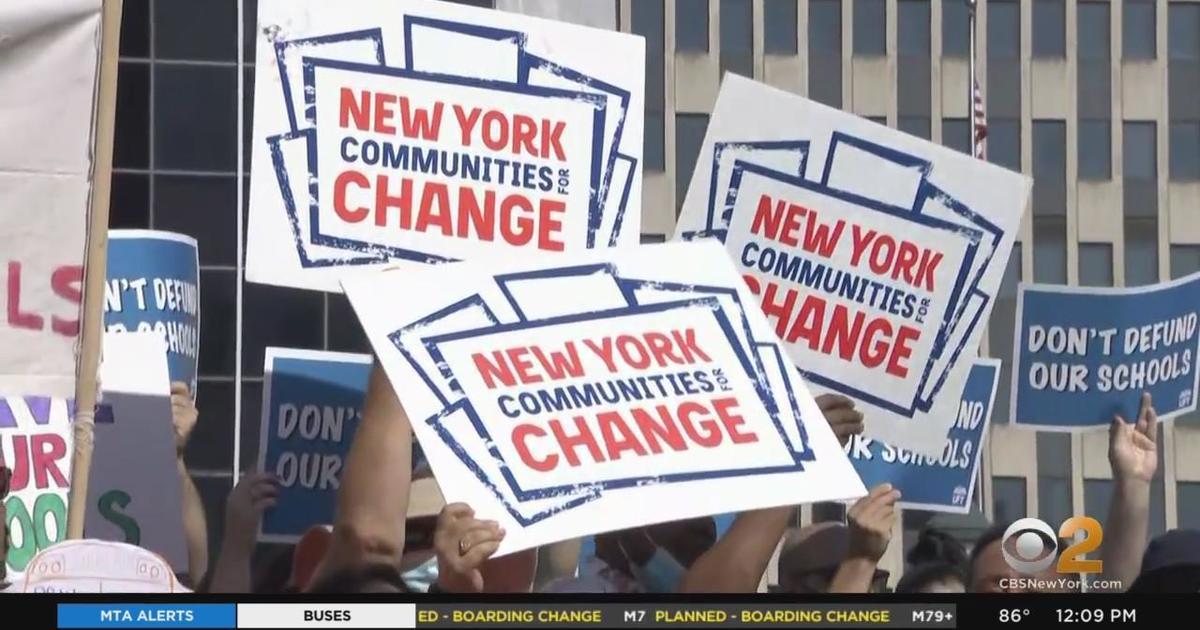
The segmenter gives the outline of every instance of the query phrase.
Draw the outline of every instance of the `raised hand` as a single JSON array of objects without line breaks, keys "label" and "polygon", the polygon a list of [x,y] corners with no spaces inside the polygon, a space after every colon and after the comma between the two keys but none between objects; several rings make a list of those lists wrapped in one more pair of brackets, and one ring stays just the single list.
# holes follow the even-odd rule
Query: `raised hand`
[{"label": "raised hand", "polygon": [[190,393],[187,385],[181,382],[173,382],[171,386],[172,417],[175,434],[176,451],[178,455],[182,455],[192,432],[197,422],[198,412]]},{"label": "raised hand", "polygon": [[877,563],[885,552],[890,541],[893,524],[896,518],[895,505],[902,494],[889,484],[885,483],[872,488],[868,495],[858,500],[848,511],[847,518],[849,529],[849,557],[855,559],[865,559]]},{"label": "raised hand", "polygon": [[1158,460],[1157,451],[1158,419],[1149,393],[1143,393],[1138,417],[1136,423],[1129,423],[1117,414],[1110,426],[1109,459],[1114,478],[1127,481],[1132,480],[1150,482],[1156,472]]}]

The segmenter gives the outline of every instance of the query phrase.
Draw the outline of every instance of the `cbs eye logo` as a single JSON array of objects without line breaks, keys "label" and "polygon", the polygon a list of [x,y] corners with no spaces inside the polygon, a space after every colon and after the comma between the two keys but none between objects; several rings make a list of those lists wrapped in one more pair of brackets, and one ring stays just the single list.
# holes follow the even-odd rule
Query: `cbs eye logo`
[{"label": "cbs eye logo", "polygon": [[[1102,573],[1102,560],[1082,560],[1081,556],[1098,549],[1103,539],[1101,523],[1090,517],[1078,516],[1069,518],[1062,523],[1056,535],[1047,523],[1037,518],[1021,518],[1007,528],[1001,541],[1001,550],[1006,562],[1012,569],[1027,575],[1043,572],[1057,560],[1056,572],[1061,573]],[[1059,539],[1070,539],[1081,530],[1086,534],[1083,539],[1068,546],[1058,555]]]}]

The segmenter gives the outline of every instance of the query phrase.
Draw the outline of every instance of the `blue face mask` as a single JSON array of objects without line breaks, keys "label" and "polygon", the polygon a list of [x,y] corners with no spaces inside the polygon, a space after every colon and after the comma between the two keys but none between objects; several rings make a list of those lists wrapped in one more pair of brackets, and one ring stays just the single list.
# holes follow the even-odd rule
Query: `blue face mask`
[{"label": "blue face mask", "polygon": [[621,545],[621,550],[629,566],[633,576],[647,593],[669,593],[674,592],[682,580],[687,570],[671,553],[661,547],[657,547],[649,560],[643,566],[633,561]]}]

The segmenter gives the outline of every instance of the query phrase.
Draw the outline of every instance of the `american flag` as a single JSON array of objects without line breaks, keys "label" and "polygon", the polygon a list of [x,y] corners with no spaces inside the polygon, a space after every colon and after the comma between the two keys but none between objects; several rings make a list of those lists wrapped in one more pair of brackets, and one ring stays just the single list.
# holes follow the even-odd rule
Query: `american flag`
[{"label": "american flag", "polygon": [[975,79],[973,87],[973,113],[975,129],[974,136],[972,140],[974,156],[979,159],[985,159],[986,155],[985,148],[985,142],[987,135],[987,123],[983,99],[978,81]]}]

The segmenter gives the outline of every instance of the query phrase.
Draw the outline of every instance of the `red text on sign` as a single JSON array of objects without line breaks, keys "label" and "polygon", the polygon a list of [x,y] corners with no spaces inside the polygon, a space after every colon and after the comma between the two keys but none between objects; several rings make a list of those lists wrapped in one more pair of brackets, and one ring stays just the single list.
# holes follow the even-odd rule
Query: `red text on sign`
[{"label": "red text on sign", "polygon": [[[7,324],[14,328],[38,331],[46,329],[46,317],[39,313],[26,309],[22,302],[22,286],[36,281],[24,273],[22,263],[17,261],[9,261],[7,265],[6,304],[5,312]],[[77,307],[82,297],[82,267],[69,265],[56,268],[50,275],[49,283],[53,292],[73,307]],[[50,315],[50,329],[57,334],[74,338],[80,329],[78,317],[69,319]]]},{"label": "red text on sign", "polygon": [[[398,229],[489,242],[499,240],[514,246],[522,246],[534,243],[538,250],[563,251],[562,222],[566,208],[564,201],[552,199],[532,199],[521,193],[500,193],[473,185],[451,186],[438,182],[421,183],[414,212],[414,180],[400,176],[398,186],[394,186],[396,178],[383,174],[376,175],[374,181],[361,171],[347,170],[337,176],[334,183],[333,204],[335,214],[346,223],[361,223],[373,214],[375,226],[384,227],[392,223],[389,219],[395,213]],[[374,193],[374,208],[363,206],[350,207],[347,196],[352,189]]]},{"label": "red text on sign", "polygon": [[804,343],[812,350],[848,361],[856,361],[869,368],[883,367],[888,374],[905,379],[909,368],[905,361],[912,355],[912,345],[920,336],[920,329],[905,325],[896,326],[885,316],[871,316],[858,309],[840,304],[830,305],[823,296],[809,293],[802,298],[795,288],[782,289],[778,282],[766,281],[765,288],[755,276],[747,275],[743,277],[753,293],[761,297],[761,306],[769,322],[774,319],[776,334],[788,343]]},{"label": "red text on sign", "polygon": [[650,408],[635,407],[625,412],[607,411],[596,414],[594,419],[575,415],[570,422],[553,418],[546,423],[547,429],[538,424],[524,423],[516,425],[511,433],[512,442],[521,461],[529,468],[541,472],[552,472],[564,462],[570,467],[616,461],[627,455],[640,457],[663,453],[666,448],[679,453],[693,447],[717,448],[727,441],[732,444],[754,443],[759,440],[757,434],[744,428],[744,419],[737,413],[738,401],[733,397],[724,397],[707,402],[687,401],[672,405],[660,404]]},{"label": "red text on sign", "polygon": [[16,492],[26,489],[31,483],[35,489],[45,489],[50,487],[63,488],[68,486],[68,481],[57,463],[66,456],[66,442],[63,436],[51,433],[29,435],[11,434],[9,438],[12,445],[13,461],[2,463],[12,470],[11,491]]}]

